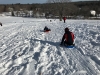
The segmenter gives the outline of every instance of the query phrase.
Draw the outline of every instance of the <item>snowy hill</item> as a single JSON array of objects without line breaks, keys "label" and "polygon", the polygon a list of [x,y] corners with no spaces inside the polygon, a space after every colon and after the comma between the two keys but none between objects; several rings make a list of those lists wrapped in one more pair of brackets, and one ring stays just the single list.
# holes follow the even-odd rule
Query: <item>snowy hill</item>
[{"label": "snowy hill", "polygon": [[[100,20],[66,20],[66,23],[63,23],[63,21],[56,20],[52,20],[52,22],[49,21],[51,20],[43,19],[26,18],[10,17],[0,17],[0,22],[2,22],[3,26],[1,27],[0,25],[0,75],[100,75]],[[70,31],[74,32],[75,36],[75,45],[76,47],[72,49],[68,49],[64,47],[60,47],[59,45],[61,41],[61,39],[64,33],[64,28],[67,27],[71,30]],[[51,30],[52,31],[48,33],[44,33],[43,30],[45,26],[48,26]]]}]

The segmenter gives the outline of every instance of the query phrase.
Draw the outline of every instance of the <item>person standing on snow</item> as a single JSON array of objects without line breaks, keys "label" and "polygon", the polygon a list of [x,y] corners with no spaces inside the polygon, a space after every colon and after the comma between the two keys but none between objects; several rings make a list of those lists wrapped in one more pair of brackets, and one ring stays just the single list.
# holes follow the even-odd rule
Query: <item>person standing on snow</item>
[{"label": "person standing on snow", "polygon": [[62,38],[61,45],[60,43],[61,47],[63,45],[67,46],[66,45],[68,46],[71,45],[75,45],[73,44],[74,40],[74,34],[71,32],[70,32],[68,28],[65,28],[65,32]]},{"label": "person standing on snow", "polygon": [[64,22],[65,24],[66,17],[63,17]]}]

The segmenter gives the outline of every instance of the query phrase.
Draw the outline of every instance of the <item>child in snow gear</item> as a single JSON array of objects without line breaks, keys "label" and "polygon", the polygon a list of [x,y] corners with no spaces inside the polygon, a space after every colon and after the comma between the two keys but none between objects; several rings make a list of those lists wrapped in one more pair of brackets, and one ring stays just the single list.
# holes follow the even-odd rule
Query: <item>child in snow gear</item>
[{"label": "child in snow gear", "polygon": [[66,46],[75,45],[73,44],[74,40],[74,34],[71,32],[70,32],[68,28],[65,28],[65,32],[62,38],[61,44],[59,45],[66,45],[64,46],[68,45]]},{"label": "child in snow gear", "polygon": [[44,31],[44,32],[51,31],[47,26],[45,26]]},{"label": "child in snow gear", "polygon": [[64,22],[65,24],[66,17],[63,17]]}]

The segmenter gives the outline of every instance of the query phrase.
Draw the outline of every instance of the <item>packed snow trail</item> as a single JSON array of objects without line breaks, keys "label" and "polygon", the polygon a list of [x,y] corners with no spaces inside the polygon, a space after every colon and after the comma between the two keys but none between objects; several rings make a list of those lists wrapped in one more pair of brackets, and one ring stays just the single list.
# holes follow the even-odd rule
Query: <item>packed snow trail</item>
[{"label": "packed snow trail", "polygon": [[[52,21],[45,19],[23,18],[13,17],[0,17],[0,21],[4,24],[2,25],[4,26],[0,27],[0,75],[100,75],[100,21],[98,20],[66,20],[66,24],[61,21],[52,19]],[[62,37],[64,33],[64,28],[67,27],[75,34],[75,48],[69,49],[71,48],[60,47],[59,45],[61,41]],[[43,32],[43,30],[45,26],[49,27],[51,30],[50,32],[46,33]]]}]

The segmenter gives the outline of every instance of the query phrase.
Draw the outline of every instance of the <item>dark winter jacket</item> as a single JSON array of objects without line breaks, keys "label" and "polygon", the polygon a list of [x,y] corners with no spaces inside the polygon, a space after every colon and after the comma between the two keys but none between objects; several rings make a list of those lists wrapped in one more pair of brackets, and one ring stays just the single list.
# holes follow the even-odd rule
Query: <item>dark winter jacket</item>
[{"label": "dark winter jacket", "polygon": [[62,38],[61,45],[65,43],[63,42],[66,42],[66,44],[71,45],[73,45],[74,39],[74,34],[72,32],[68,31],[66,32],[65,32]]},{"label": "dark winter jacket", "polygon": [[50,31],[50,30],[47,26],[46,28],[45,26],[44,31]]}]

